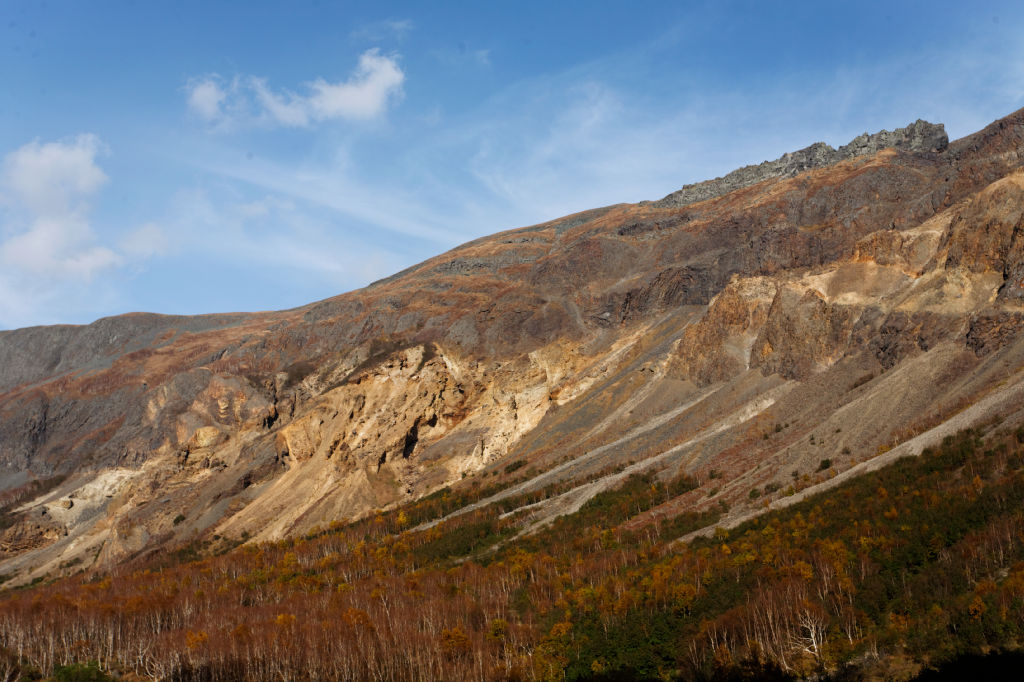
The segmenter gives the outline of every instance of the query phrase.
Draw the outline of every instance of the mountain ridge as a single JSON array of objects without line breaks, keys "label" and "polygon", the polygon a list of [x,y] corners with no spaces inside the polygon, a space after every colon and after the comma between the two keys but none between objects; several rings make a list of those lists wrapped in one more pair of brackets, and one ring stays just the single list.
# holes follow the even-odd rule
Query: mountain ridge
[{"label": "mountain ridge", "polygon": [[949,141],[943,124],[933,124],[919,119],[908,126],[890,131],[884,130],[871,134],[865,132],[837,149],[823,142],[818,142],[797,151],[784,154],[777,159],[739,168],[721,177],[687,185],[659,200],[648,203],[657,207],[680,207],[718,197],[736,190],[771,179],[792,177],[808,170],[830,166],[844,160],[880,151],[889,148],[916,153],[940,152],[948,146]]}]

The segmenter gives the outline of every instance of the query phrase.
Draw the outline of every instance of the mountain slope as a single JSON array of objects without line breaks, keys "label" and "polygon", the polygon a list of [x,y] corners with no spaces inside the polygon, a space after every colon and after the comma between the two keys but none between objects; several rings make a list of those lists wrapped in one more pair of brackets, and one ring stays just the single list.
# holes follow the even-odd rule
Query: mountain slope
[{"label": "mountain slope", "polygon": [[1023,319],[1024,112],[1018,112],[948,146],[941,128],[920,122],[902,131],[863,137],[836,151],[820,145],[650,203],[610,206],[472,242],[364,289],[290,311],[184,318],[132,314],[82,327],[36,328],[0,333],[0,454],[7,507],[0,568],[15,583],[149,556],[197,537],[228,543],[289,537],[421,497],[448,485],[531,502],[515,518],[525,535],[640,472],[669,479],[685,473],[699,484],[630,520],[635,527],[684,512],[714,512],[726,505],[733,522],[921,436],[944,434],[971,404],[987,406],[973,417],[1021,420],[1016,388],[1024,362]]}]

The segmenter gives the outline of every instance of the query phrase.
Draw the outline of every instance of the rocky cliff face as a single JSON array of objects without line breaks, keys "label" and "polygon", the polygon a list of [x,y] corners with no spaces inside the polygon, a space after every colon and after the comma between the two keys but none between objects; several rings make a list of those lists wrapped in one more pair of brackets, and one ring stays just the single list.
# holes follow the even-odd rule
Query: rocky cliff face
[{"label": "rocky cliff face", "polygon": [[860,137],[838,150],[820,145],[680,191],[659,202],[612,206],[477,240],[364,289],[286,312],[198,317],[124,316],[80,327],[36,328],[0,333],[0,480],[5,506],[0,568],[17,582],[64,571],[97,568],[198,538],[230,540],[279,538],[411,500],[447,486],[526,492],[557,484],[559,492],[520,512],[524,531],[574,507],[632,471],[685,472],[710,485],[670,501],[653,515],[731,505],[735,519],[869,460],[903,444],[941,437],[972,405],[985,404],[984,418],[1023,419],[1014,389],[1024,378],[1022,216],[1024,212],[1024,112],[1018,112],[967,138],[947,144],[943,128],[920,121],[904,129]]}]

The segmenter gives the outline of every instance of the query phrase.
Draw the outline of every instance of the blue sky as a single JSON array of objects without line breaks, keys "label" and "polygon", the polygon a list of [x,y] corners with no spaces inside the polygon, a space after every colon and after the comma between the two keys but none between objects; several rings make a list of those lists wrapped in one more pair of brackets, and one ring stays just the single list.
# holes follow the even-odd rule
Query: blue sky
[{"label": "blue sky", "polygon": [[944,123],[953,139],[1024,106],[1024,7],[1018,2],[961,3],[947,2],[518,2],[466,3],[40,1],[0,0],[0,328],[63,322],[81,323],[123,312],[197,313],[293,307],[351,290],[473,238],[601,205],[658,198],[682,186],[822,140],[839,146],[861,132],[896,128],[919,118]]}]

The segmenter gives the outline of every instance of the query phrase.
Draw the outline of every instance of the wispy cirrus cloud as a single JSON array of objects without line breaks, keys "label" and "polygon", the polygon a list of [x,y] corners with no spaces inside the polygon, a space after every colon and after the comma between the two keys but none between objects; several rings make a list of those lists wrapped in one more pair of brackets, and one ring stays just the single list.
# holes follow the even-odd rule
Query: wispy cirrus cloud
[{"label": "wispy cirrus cloud", "polygon": [[355,40],[363,40],[373,42],[379,42],[389,39],[400,41],[404,40],[415,27],[414,21],[408,19],[386,19],[365,24],[355,29],[350,33],[350,37]]},{"label": "wispy cirrus cloud", "polygon": [[154,222],[148,222],[125,235],[118,243],[120,252],[133,261],[139,261],[167,254],[172,251],[172,243],[163,227]]},{"label": "wispy cirrus cloud", "polygon": [[463,65],[470,65],[480,67],[491,67],[491,50],[484,48],[471,48],[464,42],[460,42],[456,47],[439,48],[432,51],[431,55],[441,63],[452,66]]},{"label": "wispy cirrus cloud", "polygon": [[452,214],[438,210],[423,198],[421,191],[401,187],[397,184],[376,184],[353,177],[343,168],[325,165],[298,167],[276,162],[255,160],[242,164],[220,163],[216,162],[201,164],[205,171],[303,204],[327,209],[348,223],[372,226],[380,239],[395,238],[446,246],[453,245],[466,237],[452,223]]},{"label": "wispy cirrus cloud", "polygon": [[[465,168],[490,200],[510,208],[530,206],[551,217],[601,204],[659,198],[686,183],[717,177],[742,165],[758,163],[819,141],[841,146],[860,133],[907,125],[918,118],[945,123],[952,138],[970,133],[992,121],[993,111],[1006,115],[1024,104],[1020,83],[1024,77],[1024,48],[1009,39],[988,48],[989,59],[972,58],[979,46],[969,45],[834,69],[802,72],[750,87],[684,81],[662,91],[642,91],[614,75],[619,56],[518,83],[497,94],[468,120],[458,120],[434,138],[430,154],[463,161],[449,165]],[[1003,69],[990,69],[994,53]]]},{"label": "wispy cirrus cloud", "polygon": [[366,121],[382,116],[389,106],[401,98],[406,75],[399,64],[397,55],[385,55],[376,48],[364,51],[355,68],[346,80],[334,82],[319,78],[304,84],[300,93],[285,89],[274,90],[265,78],[253,76],[225,79],[215,73],[190,80],[185,89],[187,106],[190,112],[212,125],[225,129],[249,125],[269,125],[273,127],[308,127],[314,124],[332,120]]},{"label": "wispy cirrus cloud", "polygon": [[[387,244],[375,243],[373,230],[344,228],[338,225],[334,215],[317,204],[303,201],[287,194],[223,185],[182,190],[173,199],[173,213],[168,217],[180,245],[206,262],[221,263],[239,272],[240,281],[258,290],[268,281],[267,272],[275,273],[281,287],[297,291],[310,284],[324,288],[323,296],[337,294],[390,274],[404,266],[398,240]],[[292,306],[316,300],[314,295],[307,294],[292,301]],[[265,291],[262,299],[265,306],[268,295]],[[210,240],[209,234],[217,234],[217,239]]]}]

